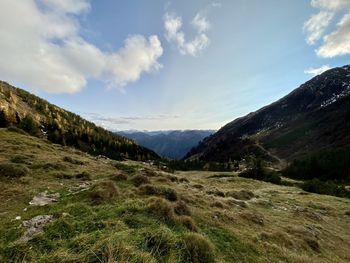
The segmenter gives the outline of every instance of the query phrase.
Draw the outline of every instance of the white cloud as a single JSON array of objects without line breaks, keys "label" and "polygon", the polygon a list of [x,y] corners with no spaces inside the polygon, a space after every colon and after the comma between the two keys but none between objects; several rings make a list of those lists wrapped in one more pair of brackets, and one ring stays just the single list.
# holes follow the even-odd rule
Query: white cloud
[{"label": "white cloud", "polygon": [[157,36],[150,36],[148,42],[143,36],[137,35],[128,38],[125,42],[125,46],[116,53],[111,55],[108,59],[108,63],[107,64],[110,69],[111,83],[117,86],[125,86],[129,82],[133,82],[138,80],[142,72],[151,72],[159,70],[163,66],[156,61],[162,55],[163,51],[161,44]]},{"label": "white cloud", "polygon": [[317,53],[320,57],[331,58],[336,56],[350,54],[350,13],[346,14],[337,25],[337,29],[330,34],[324,37],[324,44],[317,49]]},{"label": "white cloud", "polygon": [[304,73],[307,74],[311,74],[313,76],[319,75],[328,70],[332,68],[328,65],[324,65],[318,68],[310,68],[305,70]]},{"label": "white cloud", "polygon": [[201,52],[209,45],[210,41],[206,33],[210,28],[210,24],[206,17],[198,13],[193,19],[191,23],[193,27],[197,33],[194,38],[190,41],[186,41],[185,34],[182,30],[182,18],[173,14],[166,13],[164,17],[164,27],[166,31],[165,36],[168,42],[175,44],[181,54],[185,55],[189,55],[196,56]]},{"label": "white cloud", "polygon": [[197,29],[198,32],[201,33],[208,31],[210,28],[210,24],[206,17],[205,17],[198,13],[193,19],[192,21],[192,25],[193,25],[195,29]]},{"label": "white cloud", "polygon": [[[311,0],[311,5],[315,8],[320,9],[319,13],[312,15],[310,19],[304,24],[304,29],[307,33],[306,40],[309,45],[315,45],[321,38],[322,41],[316,50],[316,54],[321,57],[328,58],[350,54],[350,0]],[[338,13],[341,17],[332,32],[326,33],[326,29],[330,27],[332,20]]]},{"label": "white cloud", "polygon": [[50,92],[62,92],[73,93],[81,90],[90,78],[100,79],[113,86],[122,87],[131,82],[137,81],[142,73],[155,71],[162,68],[158,61],[163,52],[158,36],[152,36],[147,39],[141,35],[129,36],[125,41],[125,46],[114,52],[107,53],[83,39],[80,35],[81,28],[77,17],[89,11],[91,8],[88,0],[59,0],[25,0],[21,1],[3,0],[0,3],[0,30],[1,34],[0,49],[0,78],[7,81],[21,83],[26,87],[32,90],[44,90]]},{"label": "white cloud", "polygon": [[319,40],[322,36],[325,30],[331,21],[331,18],[332,20],[334,13],[322,11],[317,14],[313,15],[312,16],[304,25],[304,29],[307,33],[307,40],[306,38],[307,43],[311,45],[315,44],[317,40]]}]

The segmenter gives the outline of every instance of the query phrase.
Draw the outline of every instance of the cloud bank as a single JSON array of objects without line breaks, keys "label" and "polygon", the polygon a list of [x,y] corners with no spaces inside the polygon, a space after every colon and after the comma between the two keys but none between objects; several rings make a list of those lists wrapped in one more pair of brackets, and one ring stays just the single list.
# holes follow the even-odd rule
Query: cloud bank
[{"label": "cloud bank", "polygon": [[[350,0],[312,0],[311,3],[312,7],[319,9],[318,13],[311,16],[309,20],[304,23],[304,30],[306,33],[306,40],[309,45],[314,45],[321,41],[320,46],[316,49],[316,53],[319,57],[328,58],[350,54]],[[334,17],[340,16],[339,22],[335,22],[334,29],[327,32],[328,28],[332,26],[334,18]]]},{"label": "cloud bank", "polygon": [[186,40],[186,36],[182,29],[183,24],[182,17],[177,15],[173,13],[172,14],[166,13],[164,17],[165,36],[168,42],[174,44],[177,48],[181,54],[186,55],[196,56],[202,52],[209,45],[210,41],[206,33],[210,28],[210,24],[206,17],[203,14],[197,13],[195,17],[192,19],[191,24],[193,28],[196,32],[196,34],[192,40]]},{"label": "cloud bank", "polygon": [[106,52],[84,39],[80,33],[82,29],[78,17],[90,12],[91,6],[88,0],[59,0],[24,0],[20,1],[2,0],[0,4],[0,30],[1,34],[0,49],[0,78],[7,81],[19,82],[32,90],[42,90],[54,93],[74,93],[80,91],[91,78],[106,81],[109,86],[122,88],[129,83],[137,81],[142,74],[157,71],[162,67],[158,60],[163,55],[163,49],[157,35],[151,36],[147,39],[140,35],[131,35],[124,41],[124,46],[114,52]]}]

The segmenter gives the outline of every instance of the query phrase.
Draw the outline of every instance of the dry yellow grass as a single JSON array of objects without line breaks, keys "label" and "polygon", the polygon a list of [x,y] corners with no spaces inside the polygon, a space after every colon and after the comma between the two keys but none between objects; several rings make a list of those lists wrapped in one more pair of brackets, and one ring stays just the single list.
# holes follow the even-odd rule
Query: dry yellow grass
[{"label": "dry yellow grass", "polygon": [[[350,209],[350,200],[329,196],[306,193],[295,187],[280,186],[238,177],[231,173],[205,172],[194,171],[169,174],[143,163],[128,161],[116,164],[113,160],[99,159],[71,148],[55,145],[37,138],[10,132],[5,129],[0,129],[0,163],[21,163],[28,168],[28,175],[12,179],[0,177],[0,261],[26,262],[60,262],[64,260],[72,262],[186,262],[195,256],[187,253],[203,253],[201,246],[191,245],[190,249],[185,247],[194,230],[209,243],[202,247],[212,247],[214,255],[207,255],[210,260],[221,262],[350,262],[350,217],[347,213]],[[15,242],[24,232],[21,222],[43,214],[53,214],[54,221],[44,227],[44,233],[27,243],[18,246]],[[117,198],[97,204],[91,204],[91,187],[112,179],[118,190]],[[42,207],[31,207],[28,203],[34,196],[46,190],[61,193],[58,202]],[[146,244],[144,233],[156,233],[160,228],[163,232],[153,238],[160,236],[168,242],[163,244],[163,239],[150,239],[158,247],[149,249],[150,243]],[[146,185],[138,187],[134,186],[132,178],[138,175],[147,176],[148,180]],[[115,174],[124,174],[123,180],[114,180]],[[92,178],[75,176],[86,172]],[[158,203],[162,203],[163,211],[159,209]],[[160,252],[158,245],[164,246]],[[21,219],[15,220],[18,215]]]}]

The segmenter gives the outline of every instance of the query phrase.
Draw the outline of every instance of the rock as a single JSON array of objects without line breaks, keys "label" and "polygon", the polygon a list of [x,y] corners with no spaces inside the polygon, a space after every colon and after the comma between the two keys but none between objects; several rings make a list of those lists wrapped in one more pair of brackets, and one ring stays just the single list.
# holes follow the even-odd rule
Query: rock
[{"label": "rock", "polygon": [[22,237],[15,242],[20,243],[27,242],[33,238],[37,235],[41,234],[43,231],[43,227],[49,223],[53,220],[53,216],[51,215],[39,215],[29,220],[25,221],[22,222],[22,226],[26,228],[26,230]]},{"label": "rock", "polygon": [[91,187],[91,183],[89,182],[82,182],[69,188],[69,192],[74,193],[80,192],[88,189]]},{"label": "rock", "polygon": [[30,205],[35,206],[44,206],[53,202],[57,202],[57,200],[60,196],[60,194],[58,193],[54,193],[50,194],[46,191],[39,193],[37,196],[33,197],[32,201],[29,202]]}]

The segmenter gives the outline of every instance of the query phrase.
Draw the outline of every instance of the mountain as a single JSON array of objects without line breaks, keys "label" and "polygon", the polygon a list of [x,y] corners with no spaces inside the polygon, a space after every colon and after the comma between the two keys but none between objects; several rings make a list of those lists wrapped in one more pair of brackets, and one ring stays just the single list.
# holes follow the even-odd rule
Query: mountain
[{"label": "mountain", "polygon": [[6,127],[13,126],[21,129],[32,135],[45,138],[52,142],[68,146],[72,146],[95,155],[103,155],[113,159],[127,158],[135,160],[160,159],[158,155],[152,151],[138,145],[134,141],[118,135],[99,127],[75,114],[58,107],[30,93],[19,88],[14,87],[5,82],[0,81],[0,127]]},{"label": "mountain", "polygon": [[189,159],[198,159],[208,161],[226,162],[233,159],[240,159],[252,154],[269,160],[273,162],[282,159],[289,161],[302,157],[308,154],[331,149],[350,148],[350,65],[329,70],[313,78],[279,100],[257,111],[235,120],[227,124],[214,134],[203,140],[185,156]]},{"label": "mountain", "polygon": [[190,149],[199,143],[201,140],[215,132],[212,130],[172,130],[170,131],[132,132],[123,131],[117,133],[126,137],[134,140],[141,145],[150,149],[151,149],[161,156],[166,157],[173,159],[179,159],[183,158]]}]

